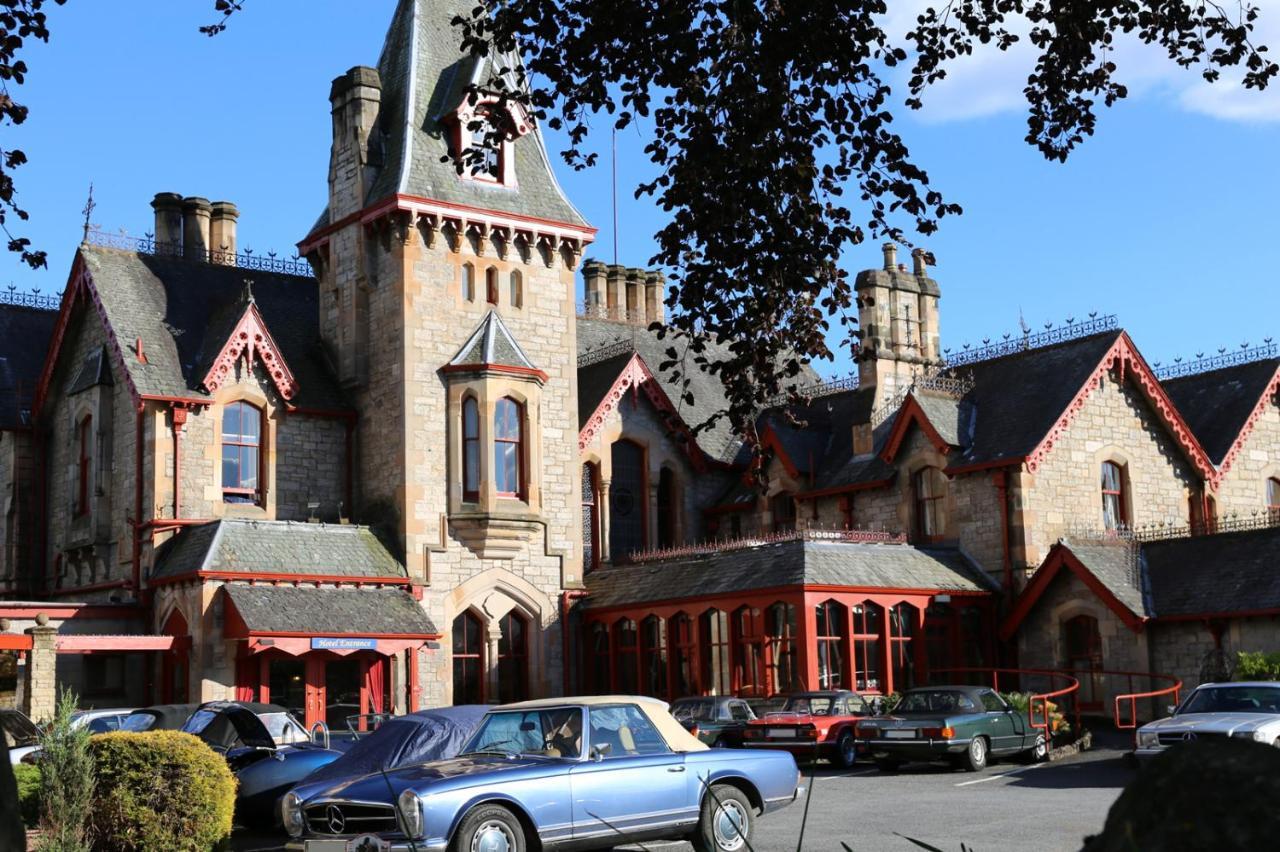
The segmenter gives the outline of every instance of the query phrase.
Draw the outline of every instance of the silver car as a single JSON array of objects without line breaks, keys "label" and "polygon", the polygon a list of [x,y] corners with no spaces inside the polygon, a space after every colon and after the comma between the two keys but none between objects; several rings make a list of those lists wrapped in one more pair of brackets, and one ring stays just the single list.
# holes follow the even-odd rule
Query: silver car
[{"label": "silver car", "polygon": [[1172,712],[1171,716],[1144,725],[1138,730],[1135,754],[1141,758],[1153,757],[1173,745],[1198,739],[1227,738],[1247,739],[1280,747],[1280,682],[1205,683],[1190,693]]}]

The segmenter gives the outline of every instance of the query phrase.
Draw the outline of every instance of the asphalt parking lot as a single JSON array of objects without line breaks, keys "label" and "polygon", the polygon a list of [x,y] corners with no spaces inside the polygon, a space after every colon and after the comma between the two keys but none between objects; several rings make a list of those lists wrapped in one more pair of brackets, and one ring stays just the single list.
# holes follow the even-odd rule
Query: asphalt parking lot
[{"label": "asphalt parking lot", "polygon": [[[1105,737],[1112,747],[1103,746],[1059,761],[1031,766],[1007,762],[994,764],[979,773],[969,773],[940,766],[910,765],[893,775],[881,775],[873,766],[860,764],[850,772],[837,771],[823,764],[815,770],[805,767],[806,784],[812,786],[807,823],[803,800],[758,820],[753,852],[793,852],[804,824],[803,850],[811,852],[843,852],[842,842],[855,852],[893,852],[920,849],[906,838],[917,839],[947,852],[960,852],[961,844],[977,852],[988,850],[1079,850],[1085,837],[1100,830],[1111,805],[1136,772],[1123,758],[1126,737]],[[275,850],[278,839],[247,836],[238,837],[234,848],[242,852]],[[682,843],[650,843],[642,847],[649,852],[688,852],[691,847]],[[633,852],[641,846],[620,847]]]}]

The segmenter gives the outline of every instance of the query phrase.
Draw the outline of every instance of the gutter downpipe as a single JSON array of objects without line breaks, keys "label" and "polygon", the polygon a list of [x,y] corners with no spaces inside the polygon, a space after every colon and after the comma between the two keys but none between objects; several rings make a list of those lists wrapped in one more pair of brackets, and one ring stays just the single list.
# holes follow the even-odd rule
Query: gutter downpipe
[{"label": "gutter downpipe", "polygon": [[135,453],[135,493],[133,549],[133,568],[132,589],[136,600],[141,601],[141,551],[143,487],[143,444],[145,428],[145,403],[139,402],[136,418]]}]

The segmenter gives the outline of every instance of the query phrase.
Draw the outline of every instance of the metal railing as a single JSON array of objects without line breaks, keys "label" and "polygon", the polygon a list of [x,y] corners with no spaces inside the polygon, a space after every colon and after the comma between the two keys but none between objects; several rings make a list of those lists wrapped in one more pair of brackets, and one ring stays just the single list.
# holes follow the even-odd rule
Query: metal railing
[{"label": "metal railing", "polygon": [[807,528],[745,536],[733,539],[716,540],[669,548],[657,548],[632,552],[629,556],[630,562],[649,562],[713,554],[718,552],[743,550],[776,543],[800,541],[846,543],[906,544],[907,540],[905,534],[881,530],[831,529]]},{"label": "metal railing", "polygon": [[[955,667],[930,670],[929,675],[944,674],[990,674],[994,691],[1000,692],[1000,675],[1031,676],[1049,678],[1051,687],[1054,680],[1067,681],[1061,688],[1028,694],[1028,726],[1044,732],[1046,747],[1049,747],[1052,734],[1050,729],[1052,717],[1049,708],[1051,699],[1058,699],[1078,692],[1080,684],[1076,677],[1063,670],[979,667]],[[1074,723],[1077,736],[1080,730],[1080,718],[1079,701],[1074,706]]]},{"label": "metal railing", "polygon": [[59,310],[61,302],[62,294],[45,294],[36,289],[29,292],[18,291],[16,285],[9,285],[6,289],[0,290],[0,304],[2,304],[46,310]]},{"label": "metal railing", "polygon": [[[1113,719],[1115,726],[1118,730],[1137,730],[1137,700],[1156,698],[1172,694],[1175,704],[1179,703],[1183,684],[1180,679],[1172,675],[1138,672],[1101,671],[1096,673],[1112,676],[1127,676],[1129,692],[1114,696]],[[1140,692],[1133,692],[1133,677],[1144,677],[1154,682],[1166,682],[1172,684],[1163,688]],[[1122,704],[1129,701],[1129,714],[1127,720],[1122,720],[1121,714]]]},{"label": "metal railing", "polygon": [[1068,324],[1033,334],[1028,331],[1017,337],[1007,334],[1003,340],[972,349],[966,343],[964,350],[952,355],[949,349],[944,350],[944,359],[948,368],[975,363],[1068,341],[1103,332],[1116,330],[1118,326],[1117,315],[1113,315],[1093,316],[1086,320],[1071,320]]},{"label": "metal railing", "polygon": [[1268,340],[1263,346],[1250,347],[1245,343],[1239,351],[1228,353],[1219,349],[1219,354],[1206,357],[1198,356],[1195,360],[1184,362],[1179,358],[1172,364],[1162,364],[1156,361],[1152,368],[1158,379],[1164,380],[1193,375],[1270,358],[1277,357],[1277,344]]},{"label": "metal railing", "polygon": [[198,253],[198,257],[192,257],[179,244],[156,241],[150,233],[140,238],[124,234],[90,230],[85,237],[88,244],[163,257],[170,257],[242,269],[305,277],[314,277],[314,273],[308,261],[296,255],[291,258],[281,258],[274,251],[259,255],[250,249],[239,252],[222,251],[214,249]]}]

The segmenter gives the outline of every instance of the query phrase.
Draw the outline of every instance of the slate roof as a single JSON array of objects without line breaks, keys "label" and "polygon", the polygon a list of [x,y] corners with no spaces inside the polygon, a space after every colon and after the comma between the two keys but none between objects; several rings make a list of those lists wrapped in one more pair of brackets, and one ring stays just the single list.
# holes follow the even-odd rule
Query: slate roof
[{"label": "slate roof", "polygon": [[332,525],[279,521],[224,519],[186,529],[161,547],[157,554],[154,578],[178,576],[200,571],[253,574],[258,573],[366,577],[407,577],[407,572],[369,528],[355,525]]},{"label": "slate roof", "polygon": [[68,395],[77,393],[99,385],[110,386],[114,384],[106,350],[104,346],[100,346],[90,352],[83,361],[79,372],[67,391]]},{"label": "slate roof", "polygon": [[589,609],[676,600],[704,595],[737,594],[750,590],[811,584],[852,587],[994,592],[996,584],[957,549],[923,549],[906,545],[805,541],[799,539],[744,549],[728,550],[695,557],[600,568],[586,575]]},{"label": "slate roof", "polygon": [[[671,359],[666,350],[678,345],[673,338],[661,340],[644,326],[578,317],[577,322],[578,355],[629,342],[660,383],[684,423],[692,428],[707,421],[715,413],[727,409],[728,404],[720,378],[701,369],[690,358],[686,377],[690,383],[688,391],[693,397],[692,403],[683,398],[682,382],[675,381],[670,371],[661,370],[661,365]],[[710,458],[731,463],[738,455],[741,443],[725,418],[721,418],[711,427],[697,434],[698,445]],[[794,381],[801,385],[816,384],[820,377],[806,365]],[[727,345],[710,342],[708,356],[713,359],[730,357]],[[592,387],[599,390],[605,380],[593,374]],[[610,378],[609,385],[598,391],[600,398],[612,383]],[[619,371],[626,361],[618,358]],[[580,403],[580,410],[586,408],[586,403]]]},{"label": "slate roof", "polygon": [[1063,540],[1064,546],[1125,606],[1136,615],[1146,616],[1151,614],[1139,585],[1138,560],[1137,546],[1125,540],[1109,541],[1075,541]]},{"label": "slate roof", "polygon": [[[371,205],[397,194],[408,194],[446,202],[536,217],[582,227],[587,223],[558,185],[541,133],[537,128],[513,142],[517,188],[460,179],[451,161],[441,162],[451,152],[442,118],[461,104],[465,87],[473,80],[487,80],[492,64],[477,70],[478,60],[460,51],[460,31],[450,23],[455,16],[468,16],[475,3],[470,0],[399,0],[378,64],[382,88],[376,157],[382,164],[372,183],[365,202]],[[327,213],[320,224],[329,223]]]},{"label": "slate roof", "polygon": [[55,311],[0,303],[0,430],[23,428],[28,425],[29,412],[41,374],[44,361],[59,314]]},{"label": "slate roof", "polygon": [[627,352],[578,369],[577,373],[578,379],[579,428],[582,429],[608,393],[624,368],[635,354]]},{"label": "slate roof", "polygon": [[1243,612],[1280,608],[1280,526],[1261,529],[1151,542],[1143,545],[1142,554],[1144,572],[1155,617]]},{"label": "slate roof", "polygon": [[972,403],[967,400],[925,391],[911,393],[930,423],[946,443],[953,447],[966,447],[971,441],[975,424],[976,411]]},{"label": "slate roof", "polygon": [[1280,367],[1280,358],[1270,358],[1225,368],[1162,381],[1162,385],[1215,465],[1222,463],[1266,388]]},{"label": "slate roof", "polygon": [[[317,284],[315,279],[184,260],[180,258],[142,254],[83,244],[78,251],[90,272],[109,321],[121,345],[130,350],[123,362],[139,394],[207,398],[199,386],[242,312],[246,278],[251,280],[255,304],[299,385],[293,404],[303,407],[334,409],[349,407],[324,356],[320,335]],[[147,363],[140,363],[130,352],[136,338],[142,338]]]},{"label": "slate roof", "polygon": [[537,369],[519,345],[496,311],[490,310],[449,363],[456,366],[489,364],[520,367],[528,369]]},{"label": "slate roof", "polygon": [[251,632],[279,632],[327,635],[412,635],[435,634],[439,632],[421,607],[407,592],[397,589],[342,588],[301,588],[289,586],[247,585],[232,583],[223,587],[236,611]]}]

